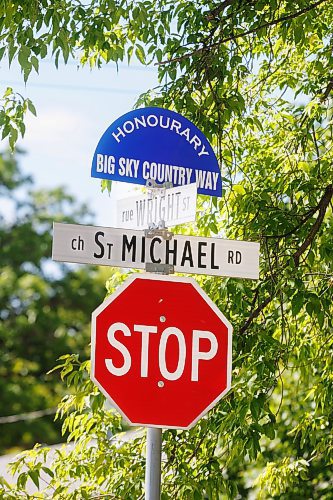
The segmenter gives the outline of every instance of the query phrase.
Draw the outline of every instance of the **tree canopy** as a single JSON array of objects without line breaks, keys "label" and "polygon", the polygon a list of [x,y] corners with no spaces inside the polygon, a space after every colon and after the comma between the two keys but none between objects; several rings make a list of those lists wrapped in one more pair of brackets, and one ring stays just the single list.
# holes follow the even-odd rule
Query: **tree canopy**
[{"label": "tree canopy", "polygon": [[[165,431],[163,435],[164,462],[162,498],[246,498],[253,494],[258,498],[332,498],[332,356],[333,343],[332,304],[333,279],[332,264],[333,249],[332,198],[333,192],[332,143],[332,44],[333,4],[331,0],[305,1],[245,1],[241,0],[205,1],[164,0],[156,1],[94,0],[90,2],[36,0],[32,2],[2,1],[0,9],[1,57],[18,58],[25,80],[38,66],[39,60],[52,52],[56,65],[59,59],[73,57],[93,67],[136,57],[144,64],[158,64],[160,85],[139,98],[137,105],[156,105],[176,110],[194,122],[211,141],[220,162],[224,185],[222,199],[201,199],[196,234],[223,236],[261,242],[261,275],[258,283],[244,280],[205,278],[198,280],[234,326],[233,367],[233,388],[219,404],[189,432]],[[50,477],[54,498],[66,494],[73,477],[81,480],[72,498],[90,498],[94,495],[111,493],[121,498],[141,498],[142,492],[144,454],[141,438],[120,446],[109,440],[106,422],[115,433],[119,427],[118,417],[104,409],[103,399],[88,380],[88,365],[71,356],[63,360],[64,376],[69,369],[77,392],[62,405],[62,414],[74,408],[65,421],[75,437],[85,443],[95,436],[98,444],[87,451],[81,446],[67,457],[72,473],[58,460]],[[10,88],[3,99],[0,120],[5,135],[15,138],[29,103],[21,101]],[[27,477],[24,473],[14,494],[4,485],[4,498],[15,498]],[[40,459],[36,450],[30,466],[30,475],[38,475]]]},{"label": "tree canopy", "polygon": [[0,156],[0,198],[1,202],[0,219],[0,319],[0,392],[0,452],[13,448],[17,449],[30,447],[36,442],[59,442],[61,438],[60,425],[53,423],[56,407],[66,390],[60,382],[46,373],[53,368],[56,358],[69,352],[80,353],[84,360],[89,354],[89,318],[91,312],[103,298],[103,281],[108,274],[102,273],[95,268],[68,269],[54,265],[50,269],[50,261],[53,220],[82,221],[90,219],[86,207],[77,205],[74,199],[61,188],[46,191],[33,189],[33,181],[20,173],[16,156],[5,153]]}]

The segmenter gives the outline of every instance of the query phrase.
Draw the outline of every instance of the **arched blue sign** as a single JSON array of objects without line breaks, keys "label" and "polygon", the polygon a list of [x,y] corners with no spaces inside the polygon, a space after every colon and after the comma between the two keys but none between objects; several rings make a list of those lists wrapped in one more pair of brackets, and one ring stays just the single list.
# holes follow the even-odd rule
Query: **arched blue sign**
[{"label": "arched blue sign", "polygon": [[120,117],[105,131],[98,144],[92,162],[92,177],[145,185],[149,179],[159,183],[170,182],[174,187],[193,183],[197,184],[198,193],[220,197],[222,193],[222,179],[217,159],[209,142],[200,130],[190,121],[176,112],[156,107],[147,107],[132,111]]}]

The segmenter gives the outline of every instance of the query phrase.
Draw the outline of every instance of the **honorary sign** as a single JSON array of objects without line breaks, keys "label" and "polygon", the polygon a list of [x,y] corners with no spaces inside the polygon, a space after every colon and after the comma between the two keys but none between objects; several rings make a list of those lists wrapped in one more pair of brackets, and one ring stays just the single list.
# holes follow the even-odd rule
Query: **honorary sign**
[{"label": "honorary sign", "polygon": [[144,231],[121,229],[70,224],[54,223],[53,244],[52,258],[57,261],[102,265],[129,268],[145,269],[146,263],[155,264],[164,264],[174,266],[174,272],[258,279],[259,273],[259,243],[224,239],[176,235],[171,240],[166,240],[159,236],[147,237]]},{"label": "honorary sign", "polygon": [[232,326],[218,308],[192,278],[170,277],[142,274],[132,276],[95,310],[92,315],[91,378],[131,424],[138,425],[188,429],[223,397],[231,385]]},{"label": "honorary sign", "polygon": [[138,229],[146,229],[154,223],[157,227],[162,220],[167,227],[188,222],[195,221],[196,213],[196,196],[197,194],[196,185],[193,183],[188,185],[176,187],[177,188],[151,190],[147,193],[120,199],[117,203],[117,227],[121,228]]},{"label": "honorary sign", "polygon": [[220,170],[217,159],[211,146],[201,131],[189,120],[175,112],[157,107],[147,107],[132,111],[120,117],[105,131],[98,144],[93,158],[91,176],[99,178],[145,185],[149,179],[159,183],[170,182],[174,187],[193,183],[197,185],[198,193],[221,197],[222,193],[222,183]]}]

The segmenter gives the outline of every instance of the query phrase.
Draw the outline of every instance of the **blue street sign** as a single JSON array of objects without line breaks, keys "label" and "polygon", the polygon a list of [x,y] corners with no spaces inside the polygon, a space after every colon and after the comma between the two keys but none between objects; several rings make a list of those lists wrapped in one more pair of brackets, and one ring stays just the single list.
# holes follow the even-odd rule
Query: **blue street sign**
[{"label": "blue street sign", "polygon": [[201,131],[190,121],[176,112],[156,107],[147,107],[132,111],[120,117],[105,131],[98,144],[92,162],[92,177],[145,185],[149,179],[158,183],[171,182],[174,187],[193,183],[197,184],[198,193],[220,197],[222,193],[222,179],[217,159],[211,146]]}]

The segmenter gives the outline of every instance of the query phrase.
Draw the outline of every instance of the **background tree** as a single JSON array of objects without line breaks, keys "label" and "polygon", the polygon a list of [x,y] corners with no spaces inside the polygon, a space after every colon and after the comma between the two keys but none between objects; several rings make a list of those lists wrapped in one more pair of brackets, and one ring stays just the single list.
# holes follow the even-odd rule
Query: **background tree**
[{"label": "background tree", "polygon": [[[52,2],[11,2],[2,23],[3,54],[19,59],[25,79],[51,48],[55,58],[74,56],[93,67],[135,55],[142,63],[158,62],[161,87],[141,97],[137,105],[158,105],[174,109],[191,119],[210,140],[220,160],[224,182],[223,199],[201,199],[197,234],[220,234],[226,237],[261,241],[261,278],[259,283],[230,279],[203,278],[199,281],[234,325],[233,389],[224,400],[189,432],[166,431],[164,435],[163,498],[233,498],[253,495],[264,498],[332,498],[332,372],[331,365],[333,336],[332,319],[332,194],[332,34],[333,4],[331,0],[241,1],[127,1],[96,0],[85,6],[74,1]],[[75,382],[79,397],[68,398],[60,409],[65,413],[73,406],[77,409],[65,421],[78,439],[89,419],[91,429],[81,440],[96,436],[99,444],[88,452],[79,447],[67,457],[81,482],[73,496],[86,498],[111,491],[120,498],[140,498],[143,479],[142,441],[138,439],[119,448],[108,441],[105,422],[117,429],[117,418],[103,410],[102,399],[87,379],[88,366],[70,357],[63,361],[65,371],[72,368],[77,375]],[[59,460],[50,479],[54,495],[63,495],[71,480],[71,474]],[[9,136],[16,126],[5,108],[3,114]],[[38,474],[39,452],[35,450],[35,465],[31,465],[30,474]],[[82,391],[92,396],[86,406],[82,402]],[[19,488],[27,478],[23,473]]]},{"label": "background tree", "polygon": [[[86,207],[77,205],[74,199],[61,188],[48,191],[33,191],[32,180],[25,177],[20,172],[16,157],[6,153],[0,156],[0,198],[1,202],[0,221],[0,315],[1,319],[0,330],[0,451],[15,447],[31,447],[36,441],[50,443],[61,440],[60,425],[53,423],[55,408],[64,394],[64,388],[57,380],[47,375],[58,357],[69,352],[80,354],[84,359],[89,355],[89,318],[91,312],[103,298],[105,274],[91,267],[70,270],[64,266],[50,265],[52,234],[52,221],[74,221],[91,220]],[[37,411],[31,421],[28,416],[20,414]],[[36,419],[40,412],[51,415]]]}]

